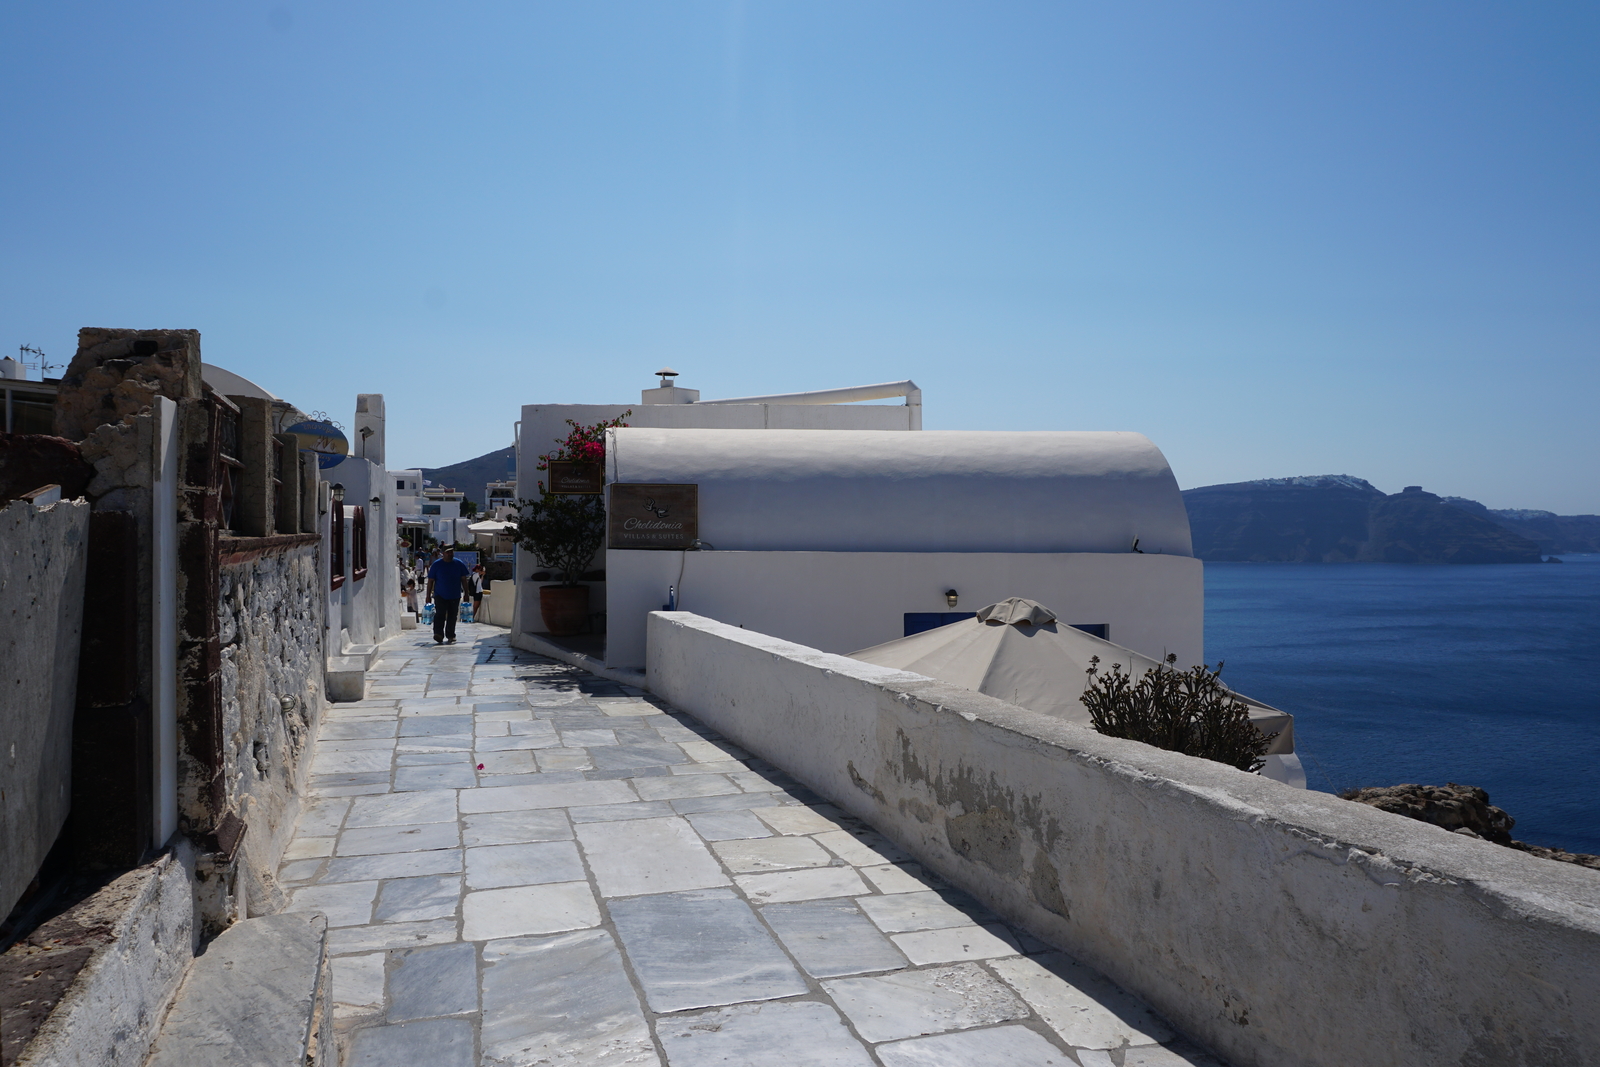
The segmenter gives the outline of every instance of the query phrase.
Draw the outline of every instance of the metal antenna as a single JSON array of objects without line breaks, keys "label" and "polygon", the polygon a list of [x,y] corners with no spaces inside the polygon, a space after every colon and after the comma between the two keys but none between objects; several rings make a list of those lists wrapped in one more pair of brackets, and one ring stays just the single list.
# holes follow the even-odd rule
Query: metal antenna
[{"label": "metal antenna", "polygon": [[[18,362],[26,366],[35,366],[41,371],[41,379],[51,370],[59,366],[45,361],[46,354],[42,349],[22,343],[19,347],[19,357]],[[24,357],[29,354],[39,357],[38,363],[28,363]]]}]

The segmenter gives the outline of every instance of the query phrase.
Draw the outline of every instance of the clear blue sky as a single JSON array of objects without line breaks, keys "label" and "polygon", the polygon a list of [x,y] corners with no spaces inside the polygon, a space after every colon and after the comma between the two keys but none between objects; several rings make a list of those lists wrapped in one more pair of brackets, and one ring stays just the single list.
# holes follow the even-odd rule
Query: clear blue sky
[{"label": "clear blue sky", "polygon": [[507,444],[522,402],[632,400],[665,363],[708,398],[913,378],[925,389],[927,428],[1137,429],[1162,446],[1184,486],[1271,476],[1350,472],[1392,492],[1409,483],[1502,506],[1600,513],[1600,8],[1591,3],[950,3],[932,2],[254,3],[17,1],[1,9],[0,349],[31,342],[65,363],[80,325],[200,328],[206,358],[348,423],[355,392],[388,395],[391,465],[445,465]]}]

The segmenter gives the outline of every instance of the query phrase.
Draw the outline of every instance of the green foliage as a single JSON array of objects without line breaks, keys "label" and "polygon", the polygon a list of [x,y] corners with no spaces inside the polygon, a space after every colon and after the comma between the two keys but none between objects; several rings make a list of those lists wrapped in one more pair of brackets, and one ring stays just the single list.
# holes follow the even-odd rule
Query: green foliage
[{"label": "green foliage", "polygon": [[1123,672],[1121,664],[1113,664],[1109,673],[1099,671],[1099,656],[1093,657],[1087,673],[1092,681],[1080,698],[1089,711],[1093,727],[1101,734],[1144,742],[1158,747],[1220,762],[1244,771],[1257,771],[1264,763],[1262,758],[1276,734],[1265,735],[1250,722],[1248,708],[1220,683],[1221,662],[1214,671],[1201,664],[1184,671],[1175,670],[1176,655],[1168,655],[1165,663],[1150,669],[1137,681]]},{"label": "green foliage", "polygon": [[[633,414],[630,408],[615,419],[607,420],[588,426],[583,426],[570,419],[564,421],[572,428],[566,438],[558,441],[556,449],[540,457],[536,469],[547,470],[550,461],[571,461],[604,465],[605,457],[605,430],[627,426],[623,420]],[[544,485],[541,481],[540,488],[542,494]]]},{"label": "green foliage", "polygon": [[[508,531],[514,543],[534,554],[539,565],[560,573],[562,585],[574,586],[604,542],[605,510],[601,495],[557,495],[548,493],[541,479],[538,499],[519,499],[520,512],[515,525]],[[598,463],[604,471],[606,429],[624,426],[631,410],[616,418],[585,427],[567,419],[572,430],[556,449],[539,457],[538,470],[547,470],[549,462],[567,460]]]},{"label": "green foliage", "polygon": [[476,502],[469,499],[463,499],[461,506],[461,515],[465,518],[475,518],[478,512],[478,506]]},{"label": "green foliage", "polygon": [[521,512],[515,526],[509,531],[514,542],[534,554],[539,565],[558,572],[564,585],[576,585],[579,578],[603,543],[605,528],[605,512],[600,495],[554,495],[546,493],[537,499],[520,499]]}]

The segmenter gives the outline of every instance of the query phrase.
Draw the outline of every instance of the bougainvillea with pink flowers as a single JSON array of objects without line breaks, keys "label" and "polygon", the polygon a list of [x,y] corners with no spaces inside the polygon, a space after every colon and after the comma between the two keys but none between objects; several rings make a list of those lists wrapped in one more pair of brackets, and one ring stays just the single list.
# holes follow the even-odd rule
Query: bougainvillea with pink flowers
[{"label": "bougainvillea with pink flowers", "polygon": [[[598,494],[559,495],[548,493],[543,480],[538,481],[538,499],[520,499],[521,514],[509,532],[514,542],[534,555],[538,565],[558,572],[562,585],[576,586],[603,543],[605,528],[604,497]],[[631,409],[617,418],[586,426],[567,420],[571,429],[566,438],[557,442],[557,448],[539,457],[536,469],[545,472],[553,461],[574,461],[600,464],[603,472],[606,430],[627,426],[624,420],[632,414]]]},{"label": "bougainvillea with pink flowers", "polygon": [[[614,428],[624,428],[628,425],[624,420],[633,414],[630,408],[617,418],[584,426],[571,419],[565,420],[571,429],[566,438],[558,441],[558,447],[550,452],[540,456],[536,469],[544,472],[551,461],[570,461],[603,464],[605,459],[605,431]],[[544,493],[544,485],[540,481],[540,492]]]}]

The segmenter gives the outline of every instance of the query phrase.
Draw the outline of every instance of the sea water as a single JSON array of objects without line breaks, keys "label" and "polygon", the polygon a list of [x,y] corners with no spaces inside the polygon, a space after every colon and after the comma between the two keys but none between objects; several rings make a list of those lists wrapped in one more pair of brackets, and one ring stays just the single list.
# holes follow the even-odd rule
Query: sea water
[{"label": "sea water", "polygon": [[1222,679],[1232,688],[1294,714],[1296,742],[1311,788],[1334,792],[1354,787],[1455,782],[1481,787],[1517,821],[1512,836],[1530,843],[1600,854],[1600,556],[1567,556],[1562,564],[1484,565],[1205,563],[1207,660],[1226,661]]}]

